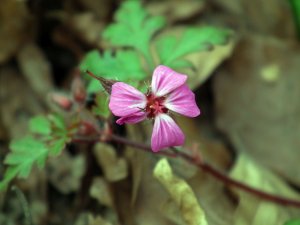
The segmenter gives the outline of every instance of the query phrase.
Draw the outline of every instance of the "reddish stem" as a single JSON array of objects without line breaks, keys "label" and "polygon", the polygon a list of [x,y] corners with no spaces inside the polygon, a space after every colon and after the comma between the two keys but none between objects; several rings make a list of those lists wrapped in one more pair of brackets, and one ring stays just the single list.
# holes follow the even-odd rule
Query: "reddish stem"
[{"label": "reddish stem", "polygon": [[[221,172],[214,168],[210,165],[202,161],[196,160],[191,156],[185,152],[181,151],[174,150],[173,153],[162,151],[154,154],[164,155],[168,157],[180,157],[196,166],[217,179],[225,185],[235,187],[263,199],[268,201],[283,205],[292,206],[300,208],[300,201],[279,196],[271,194],[249,186],[248,185],[233,179]],[[141,150],[152,153],[151,147],[142,143],[135,142],[119,136],[113,134],[110,136],[110,140],[130,146],[134,147]],[[88,138],[90,139],[80,138],[73,140],[75,141],[90,141],[95,142],[99,141],[99,137],[97,138]]]},{"label": "reddish stem", "polygon": [[88,75],[101,82],[101,79],[95,75],[90,71],[87,70],[86,72]]},{"label": "reddish stem", "polygon": [[269,201],[283,205],[287,205],[291,206],[298,207],[300,208],[300,201],[279,196],[268,193],[252,187],[248,186],[248,185],[238,181],[231,178],[225,174],[212,167],[212,166],[204,162],[195,162],[193,158],[187,154],[183,152],[178,152],[178,156],[179,156],[190,162],[199,168],[206,172],[210,174],[214,177],[219,180],[226,185],[235,187],[245,191],[263,199]]}]

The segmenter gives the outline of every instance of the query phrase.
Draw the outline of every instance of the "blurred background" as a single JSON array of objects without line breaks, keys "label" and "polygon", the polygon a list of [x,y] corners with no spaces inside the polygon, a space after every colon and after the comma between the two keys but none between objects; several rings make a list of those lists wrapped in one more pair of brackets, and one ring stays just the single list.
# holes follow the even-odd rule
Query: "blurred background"
[{"label": "blurred background", "polygon": [[[233,178],[270,193],[295,199],[300,199],[300,30],[300,4],[298,0],[251,0],[166,0],[160,1],[143,1],[144,8],[152,15],[163,15],[166,19],[167,27],[164,32],[174,32],[179,27],[209,25],[230,29],[233,33],[224,45],[189,56],[195,67],[190,84],[194,90],[202,115],[195,120],[178,118],[178,122],[185,132],[187,141],[186,146],[195,148],[206,161]],[[114,21],[114,14],[123,1],[95,0],[1,0],[0,17],[0,176],[4,175],[5,167],[3,161],[8,152],[10,140],[23,137],[28,129],[28,121],[32,116],[49,112],[49,93],[55,91],[66,92],[70,90],[73,78],[79,74],[79,65],[87,53],[94,49],[104,50],[108,47],[100,35],[106,26]],[[48,160],[45,170],[34,169],[28,179],[15,182],[25,195],[35,224],[68,225],[116,225],[186,224],[167,192],[151,174],[159,157],[129,149],[124,154],[117,151],[118,157],[114,156],[112,177],[104,172],[107,165],[101,159],[106,158],[97,149],[109,148],[108,152],[116,152],[110,145],[92,146],[88,144],[75,145],[71,144],[61,156]],[[299,208],[270,203],[245,192],[226,187],[219,181],[179,159],[171,159],[171,164],[176,174],[190,186],[205,213],[208,224],[215,225],[229,224],[242,225],[281,225],[290,220],[300,218]],[[12,191],[0,194],[0,225],[24,224],[24,213],[17,194]],[[129,137],[138,136],[139,127],[128,127]],[[93,155],[84,154],[93,147]]]}]

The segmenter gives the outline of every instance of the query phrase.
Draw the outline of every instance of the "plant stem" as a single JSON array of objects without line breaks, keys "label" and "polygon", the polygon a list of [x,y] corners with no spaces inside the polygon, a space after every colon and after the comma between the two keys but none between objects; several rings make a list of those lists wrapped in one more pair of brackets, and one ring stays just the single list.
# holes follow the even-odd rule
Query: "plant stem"
[{"label": "plant stem", "polygon": [[[156,154],[163,155],[169,157],[176,158],[174,157],[179,157],[196,166],[204,172],[209,174],[224,184],[224,185],[234,187],[249,193],[267,201],[268,201],[282,205],[291,206],[295,207],[300,208],[300,201],[279,196],[265,192],[255,188],[251,187],[246,184],[231,178],[227,175],[220,171],[219,171],[210,165],[202,161],[196,159],[192,156],[185,152],[190,152],[187,150],[181,151],[177,151],[174,147],[172,153],[164,151],[157,152]],[[151,153],[153,153],[150,146],[142,143],[136,142],[114,134],[112,134],[109,141],[112,141],[123,144]],[[100,141],[99,137],[91,138],[78,137],[72,141],[81,142],[96,142]]]},{"label": "plant stem", "polygon": [[24,221],[26,225],[33,225],[33,223],[30,209],[28,203],[24,194],[17,186],[12,186],[12,192],[13,190],[16,194],[22,208],[24,213],[25,221]]},{"label": "plant stem", "polygon": [[[180,157],[189,162],[193,164],[207,173],[211,175],[223,183],[223,184],[237,188],[254,195],[265,200],[273,202],[279,204],[292,206],[300,208],[300,201],[295,200],[271,194],[249,186],[248,185],[233,179],[221,172],[214,168],[210,165],[202,161],[196,161],[193,157],[186,153],[188,151],[176,151],[176,153],[170,155],[173,157]],[[111,140],[131,146],[148,152],[152,152],[151,147],[142,143],[138,143],[116,135],[112,135]],[[165,154],[163,155],[169,156],[169,154]],[[158,152],[159,154],[164,153],[162,152]]]}]

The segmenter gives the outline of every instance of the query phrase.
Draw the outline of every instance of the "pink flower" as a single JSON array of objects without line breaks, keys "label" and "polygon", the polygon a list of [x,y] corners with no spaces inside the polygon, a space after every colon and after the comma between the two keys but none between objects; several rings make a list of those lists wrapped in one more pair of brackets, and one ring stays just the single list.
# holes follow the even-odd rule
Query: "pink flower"
[{"label": "pink flower", "polygon": [[176,72],[165,66],[160,65],[154,70],[151,87],[151,91],[145,94],[142,93],[133,87],[122,82],[118,82],[112,85],[111,97],[110,98],[109,107],[114,115],[120,117],[116,122],[117,124],[121,125],[125,123],[131,124],[140,122],[147,118],[154,119],[154,126],[151,141],[151,149],[155,152],[167,147],[183,145],[185,137],[181,130],[169,114],[171,111],[190,117],[195,117],[199,115],[200,111],[195,101],[195,96],[185,83],[187,79],[187,76]]}]

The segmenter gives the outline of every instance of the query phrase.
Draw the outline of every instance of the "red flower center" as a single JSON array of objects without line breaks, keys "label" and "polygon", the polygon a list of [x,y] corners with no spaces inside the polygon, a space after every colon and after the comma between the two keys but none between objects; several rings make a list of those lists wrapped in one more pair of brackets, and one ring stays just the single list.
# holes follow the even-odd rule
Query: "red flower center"
[{"label": "red flower center", "polygon": [[154,118],[157,114],[162,113],[167,113],[168,111],[168,109],[164,106],[164,102],[166,98],[164,97],[157,97],[151,93],[150,93],[146,95],[147,103],[145,110],[148,118]]}]

